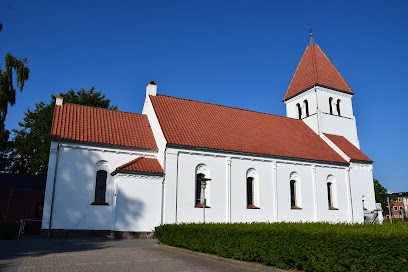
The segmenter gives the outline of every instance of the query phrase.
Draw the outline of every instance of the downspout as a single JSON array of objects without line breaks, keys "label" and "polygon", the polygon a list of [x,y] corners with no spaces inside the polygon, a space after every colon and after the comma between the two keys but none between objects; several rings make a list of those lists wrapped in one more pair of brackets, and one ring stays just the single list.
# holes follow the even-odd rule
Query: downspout
[{"label": "downspout", "polygon": [[353,206],[352,195],[351,184],[350,171],[350,167],[348,167],[346,171],[347,171],[348,176],[349,190],[350,197],[351,213],[351,220],[354,224],[354,215]]},{"label": "downspout", "polygon": [[163,171],[164,173],[162,183],[162,191],[161,208],[161,225],[163,225],[164,219],[164,192],[165,186],[166,168],[166,162],[167,146],[165,148],[164,156]]},{"label": "downspout", "polygon": [[177,151],[177,158],[176,175],[176,197],[175,201],[176,199],[175,208],[175,223],[177,224],[178,202],[178,183],[179,167],[179,151]]},{"label": "downspout", "polygon": [[52,192],[52,196],[51,203],[49,224],[48,235],[48,239],[52,238],[51,237],[51,228],[53,211],[54,203],[55,188],[57,173],[58,164],[59,156],[59,151],[60,143],[58,140],[57,144],[56,159],[56,161],[54,175],[53,187]]}]

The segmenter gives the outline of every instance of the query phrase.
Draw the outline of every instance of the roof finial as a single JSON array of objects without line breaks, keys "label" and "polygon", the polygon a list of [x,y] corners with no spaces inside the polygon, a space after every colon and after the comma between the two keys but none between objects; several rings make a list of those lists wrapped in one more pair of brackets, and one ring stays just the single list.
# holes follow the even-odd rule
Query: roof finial
[{"label": "roof finial", "polygon": [[311,39],[310,40],[310,44],[314,44],[314,41],[312,36],[313,36],[312,32],[312,28],[310,27],[309,26],[309,31]]}]

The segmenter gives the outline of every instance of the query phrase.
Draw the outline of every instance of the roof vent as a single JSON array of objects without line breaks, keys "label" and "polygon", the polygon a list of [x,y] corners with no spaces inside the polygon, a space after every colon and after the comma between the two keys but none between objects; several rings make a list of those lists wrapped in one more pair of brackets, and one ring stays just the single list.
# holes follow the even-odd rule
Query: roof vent
[{"label": "roof vent", "polygon": [[150,81],[146,88],[146,95],[151,95],[156,96],[157,92],[157,85],[155,81]]}]

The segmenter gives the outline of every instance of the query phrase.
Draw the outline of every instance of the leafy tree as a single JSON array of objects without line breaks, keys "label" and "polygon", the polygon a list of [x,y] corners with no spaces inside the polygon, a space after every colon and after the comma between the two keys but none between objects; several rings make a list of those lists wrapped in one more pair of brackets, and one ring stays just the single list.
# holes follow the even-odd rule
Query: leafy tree
[{"label": "leafy tree", "polygon": [[[7,161],[7,157],[13,145],[13,143],[9,141],[10,132],[5,129],[5,121],[9,105],[12,106],[15,104],[16,96],[16,89],[14,88],[13,71],[16,75],[16,79],[17,87],[21,91],[23,90],[25,81],[27,81],[29,77],[29,69],[24,65],[28,62],[26,58],[20,60],[7,52],[5,59],[5,69],[1,71],[1,65],[0,68],[0,170],[4,168]],[[0,32],[1,30],[1,24],[0,26]]]},{"label": "leafy tree", "polygon": [[[9,172],[18,173],[45,175],[47,174],[50,145],[50,136],[56,96],[51,95],[51,102],[47,104],[43,102],[37,103],[34,110],[27,109],[23,122],[19,122],[20,130],[12,130],[15,134],[13,139],[14,147],[11,154],[10,165],[8,169]],[[94,86],[87,90],[82,89],[76,92],[72,89],[65,93],[60,93],[59,96],[63,98],[65,103],[71,103],[96,107],[107,108],[116,110],[117,106],[111,105],[111,100],[105,97],[107,95],[94,91]]]},{"label": "leafy tree", "polygon": [[[381,203],[384,215],[388,215],[388,211],[386,197],[389,197],[391,201],[391,199],[396,200],[396,196],[393,194],[387,194],[388,190],[384,187],[382,186],[378,180],[375,179],[373,180],[374,184],[375,198],[377,203]],[[392,209],[392,204],[390,201],[391,207]]]}]

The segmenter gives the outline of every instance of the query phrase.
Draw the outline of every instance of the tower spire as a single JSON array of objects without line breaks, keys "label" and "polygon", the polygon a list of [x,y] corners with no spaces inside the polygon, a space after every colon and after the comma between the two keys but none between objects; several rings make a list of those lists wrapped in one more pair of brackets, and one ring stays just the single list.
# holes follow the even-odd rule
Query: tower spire
[{"label": "tower spire", "polygon": [[312,28],[310,26],[309,30],[310,36],[310,44],[314,44],[315,43],[312,36],[313,36],[312,32]]}]

